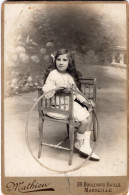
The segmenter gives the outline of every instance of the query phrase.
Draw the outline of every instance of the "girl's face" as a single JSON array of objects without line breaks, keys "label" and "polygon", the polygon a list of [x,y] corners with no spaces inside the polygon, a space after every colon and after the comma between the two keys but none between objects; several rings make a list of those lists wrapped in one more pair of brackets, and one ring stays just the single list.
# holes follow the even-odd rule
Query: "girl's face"
[{"label": "girl's face", "polygon": [[62,54],[64,55],[59,55],[56,60],[56,66],[59,71],[63,73],[65,73],[68,67],[69,62],[69,58],[68,58],[67,54]]}]

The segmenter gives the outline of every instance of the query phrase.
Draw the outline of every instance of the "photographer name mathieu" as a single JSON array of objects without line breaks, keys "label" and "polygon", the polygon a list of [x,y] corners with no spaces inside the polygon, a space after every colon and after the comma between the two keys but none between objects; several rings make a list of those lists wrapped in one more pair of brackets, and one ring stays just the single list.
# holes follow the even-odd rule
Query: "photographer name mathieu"
[{"label": "photographer name mathieu", "polygon": [[17,191],[22,193],[25,192],[31,192],[46,191],[55,191],[54,189],[49,187],[50,183],[39,183],[35,180],[33,180],[33,181],[26,184],[23,180],[23,182],[14,182],[10,181],[12,182],[7,183],[6,188],[8,192]]}]

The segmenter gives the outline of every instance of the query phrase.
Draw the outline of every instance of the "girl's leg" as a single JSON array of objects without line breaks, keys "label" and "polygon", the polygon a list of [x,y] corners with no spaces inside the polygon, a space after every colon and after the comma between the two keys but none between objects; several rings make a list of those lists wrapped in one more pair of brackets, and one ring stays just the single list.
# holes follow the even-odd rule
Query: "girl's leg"
[{"label": "girl's leg", "polygon": [[90,116],[86,119],[88,120],[87,124],[87,128],[86,131],[91,131],[92,125],[92,121],[93,123],[92,118],[92,113],[90,113]]},{"label": "girl's leg", "polygon": [[83,134],[87,131],[91,131],[92,123],[92,112],[89,117],[80,122],[80,127],[79,125],[78,133]]},{"label": "girl's leg", "polygon": [[[92,121],[92,116],[91,116],[87,118],[82,121],[77,133],[77,141],[75,143],[75,148],[79,150],[80,152],[81,153],[86,156],[88,156],[92,151],[91,147],[90,146],[90,138]],[[91,159],[95,160],[99,160],[99,157],[95,154],[93,152]]]},{"label": "girl's leg", "polygon": [[80,127],[79,125],[78,133],[83,134],[87,131],[91,131],[92,123],[92,112],[89,117],[80,122]]},{"label": "girl's leg", "polygon": [[79,134],[84,134],[87,129],[88,125],[89,127],[88,122],[88,118],[84,119],[84,120],[80,122],[80,125],[78,131]]}]

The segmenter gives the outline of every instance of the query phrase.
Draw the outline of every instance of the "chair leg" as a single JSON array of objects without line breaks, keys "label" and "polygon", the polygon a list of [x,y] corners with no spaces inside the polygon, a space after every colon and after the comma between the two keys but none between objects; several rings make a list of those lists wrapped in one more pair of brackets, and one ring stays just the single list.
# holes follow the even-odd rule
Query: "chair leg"
[{"label": "chair leg", "polygon": [[67,124],[67,128],[68,138],[69,136],[69,124]]},{"label": "chair leg", "polygon": [[70,125],[69,132],[70,146],[70,150],[69,161],[69,165],[73,164],[72,163],[73,152],[74,146],[74,125]]},{"label": "chair leg", "polygon": [[40,158],[42,149],[43,135],[43,127],[44,119],[43,121],[40,117],[39,122],[39,128],[38,126],[39,130],[39,147],[38,158]]},{"label": "chair leg", "polygon": [[93,114],[93,120],[92,118],[93,122],[93,140],[96,141],[97,137],[97,129],[95,116]]}]

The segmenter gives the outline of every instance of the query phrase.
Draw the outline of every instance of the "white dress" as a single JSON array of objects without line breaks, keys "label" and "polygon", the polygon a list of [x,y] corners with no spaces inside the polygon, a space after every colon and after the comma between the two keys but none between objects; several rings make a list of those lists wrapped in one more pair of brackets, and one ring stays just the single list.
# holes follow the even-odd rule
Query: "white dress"
[{"label": "white dress", "polygon": [[[72,84],[76,86],[76,85],[73,78],[70,74],[66,73],[63,73],[59,72],[56,68],[55,70],[51,71],[48,76],[46,80],[46,82],[43,87],[44,88],[42,88],[44,92],[47,92],[55,88],[60,86],[61,88],[61,86],[70,87]],[[84,107],[83,107],[75,101],[73,103],[73,112],[75,120],[76,121],[81,121],[85,119],[90,115],[86,108]],[[74,100],[76,99],[80,101],[81,103],[86,99],[79,94],[75,93],[74,94]],[[48,115],[51,115],[49,112]],[[53,115],[52,117],[54,117]],[[55,117],[56,119],[56,116]]]}]

